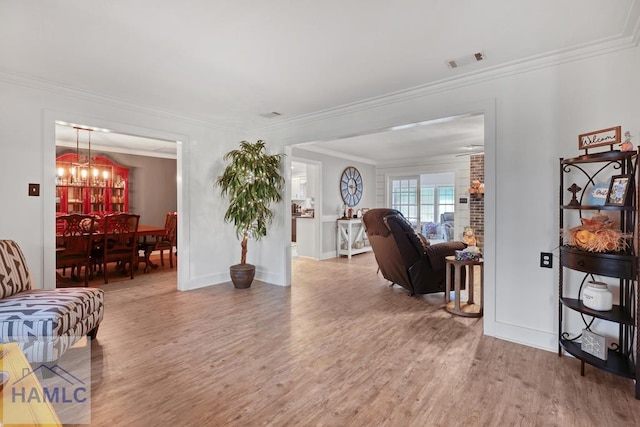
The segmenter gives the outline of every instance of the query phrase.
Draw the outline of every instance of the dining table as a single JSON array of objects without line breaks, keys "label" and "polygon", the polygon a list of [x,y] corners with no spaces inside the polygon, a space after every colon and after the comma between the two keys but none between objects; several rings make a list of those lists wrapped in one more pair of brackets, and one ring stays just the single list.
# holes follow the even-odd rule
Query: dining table
[{"label": "dining table", "polygon": [[159,267],[158,264],[153,263],[150,259],[150,256],[153,251],[153,247],[151,245],[147,245],[147,237],[155,237],[162,236],[166,233],[164,227],[149,225],[140,224],[138,227],[138,238],[142,238],[142,245],[144,248],[144,260],[145,264],[144,273],[149,272],[150,267],[155,269]]},{"label": "dining table", "polygon": [[[140,243],[139,247],[144,248],[144,258],[145,266],[143,271],[146,273],[150,271],[150,268],[159,268],[158,264],[152,262],[150,258],[153,251],[153,245],[147,243],[147,238],[155,238],[159,236],[163,236],[165,234],[165,230],[163,226],[139,224],[137,235]],[[70,279],[62,276],[56,271],[56,278],[58,283],[64,283],[69,281]],[[103,234],[95,231],[91,234],[96,238],[99,238]],[[62,237],[58,233],[57,238],[60,245]],[[57,247],[55,251],[64,251],[63,247]]]}]

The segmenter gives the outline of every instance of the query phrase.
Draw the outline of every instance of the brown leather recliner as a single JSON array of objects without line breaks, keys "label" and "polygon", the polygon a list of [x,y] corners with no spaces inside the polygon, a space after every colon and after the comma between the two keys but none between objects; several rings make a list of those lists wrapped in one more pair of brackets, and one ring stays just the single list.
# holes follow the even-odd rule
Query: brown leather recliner
[{"label": "brown leather recliner", "polygon": [[381,208],[367,211],[362,218],[371,245],[380,270],[386,279],[407,289],[411,295],[445,292],[445,257],[455,255],[455,250],[462,250],[467,246],[462,242],[447,242],[430,245],[418,235],[411,225],[399,211],[393,209]]}]

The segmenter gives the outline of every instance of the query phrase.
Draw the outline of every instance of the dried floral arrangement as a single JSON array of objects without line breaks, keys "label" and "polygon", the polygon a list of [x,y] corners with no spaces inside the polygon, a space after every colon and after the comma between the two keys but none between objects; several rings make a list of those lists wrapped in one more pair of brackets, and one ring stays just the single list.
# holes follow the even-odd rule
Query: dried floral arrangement
[{"label": "dried floral arrangement", "polygon": [[613,222],[605,215],[597,215],[589,219],[585,218],[581,218],[582,225],[569,229],[568,244],[590,252],[615,252],[625,250],[628,246],[628,242],[629,234],[613,228]]}]

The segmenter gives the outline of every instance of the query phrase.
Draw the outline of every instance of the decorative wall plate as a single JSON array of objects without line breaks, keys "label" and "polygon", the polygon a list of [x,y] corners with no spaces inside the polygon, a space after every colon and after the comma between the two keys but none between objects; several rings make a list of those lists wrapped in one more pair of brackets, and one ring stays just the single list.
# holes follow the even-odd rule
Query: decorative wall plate
[{"label": "decorative wall plate", "polygon": [[360,172],[354,167],[350,166],[343,171],[340,182],[340,190],[343,201],[350,207],[356,206],[360,202],[363,192],[363,181]]}]

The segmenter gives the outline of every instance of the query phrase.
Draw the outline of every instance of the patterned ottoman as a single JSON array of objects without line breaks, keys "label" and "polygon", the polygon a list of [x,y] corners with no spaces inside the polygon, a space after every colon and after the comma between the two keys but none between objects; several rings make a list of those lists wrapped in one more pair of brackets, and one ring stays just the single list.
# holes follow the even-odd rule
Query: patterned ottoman
[{"label": "patterned ottoman", "polygon": [[86,334],[95,339],[99,324],[103,318],[104,302],[104,291],[96,288],[70,288],[50,290],[32,290],[31,277],[24,256],[16,242],[9,240],[0,240],[0,342],[18,342],[30,362],[46,362],[56,360],[70,347]]}]

